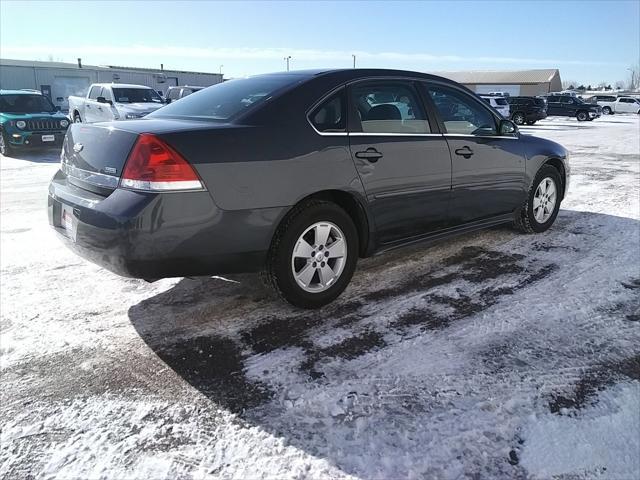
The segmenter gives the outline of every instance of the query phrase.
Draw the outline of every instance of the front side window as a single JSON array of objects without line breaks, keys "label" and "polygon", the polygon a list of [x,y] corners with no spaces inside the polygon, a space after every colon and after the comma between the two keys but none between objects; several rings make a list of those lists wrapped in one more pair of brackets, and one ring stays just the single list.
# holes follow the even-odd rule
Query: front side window
[{"label": "front side window", "polygon": [[88,98],[94,100],[99,96],[102,89],[102,87],[98,86],[93,86],[90,91],[89,94]]},{"label": "front side window", "polygon": [[345,92],[344,87],[341,91],[333,95],[316,108],[309,116],[311,122],[318,132],[346,132],[346,111]]},{"label": "front side window", "polygon": [[483,105],[464,93],[451,88],[440,86],[429,86],[428,91],[443,122],[447,133],[452,134],[479,135],[479,136],[494,135],[497,133],[495,118]]},{"label": "front side window", "polygon": [[561,103],[566,104],[574,104],[575,102],[573,98],[567,96],[562,98]]},{"label": "front side window", "polygon": [[177,100],[179,97],[180,90],[176,88],[175,89],[171,89],[168,94],[167,98],[171,100]]},{"label": "front side window", "polygon": [[361,126],[362,132],[369,133],[422,134],[431,132],[430,127],[416,91],[410,84],[398,82],[382,82],[376,83],[355,84],[351,89],[351,95]]}]

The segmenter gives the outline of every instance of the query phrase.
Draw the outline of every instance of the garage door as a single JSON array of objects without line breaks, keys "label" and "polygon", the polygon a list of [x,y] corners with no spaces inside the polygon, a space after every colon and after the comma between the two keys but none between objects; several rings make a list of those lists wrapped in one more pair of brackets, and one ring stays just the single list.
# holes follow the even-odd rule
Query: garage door
[{"label": "garage door", "polygon": [[52,88],[52,100],[55,105],[60,107],[64,112],[68,111],[68,97],[71,95],[76,95],[81,96],[85,95],[91,82],[89,77],[69,76],[55,76]]},{"label": "garage door", "polygon": [[492,92],[505,92],[512,96],[516,96],[520,95],[520,85],[477,85],[475,89],[476,93],[482,94],[486,94]]}]

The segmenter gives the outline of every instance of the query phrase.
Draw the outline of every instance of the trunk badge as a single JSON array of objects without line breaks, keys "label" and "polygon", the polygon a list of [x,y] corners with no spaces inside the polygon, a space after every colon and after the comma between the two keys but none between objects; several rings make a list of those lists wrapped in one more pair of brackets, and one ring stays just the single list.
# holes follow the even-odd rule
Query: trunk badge
[{"label": "trunk badge", "polygon": [[83,144],[79,143],[75,143],[73,146],[73,149],[75,153],[78,153],[82,151],[84,147]]}]

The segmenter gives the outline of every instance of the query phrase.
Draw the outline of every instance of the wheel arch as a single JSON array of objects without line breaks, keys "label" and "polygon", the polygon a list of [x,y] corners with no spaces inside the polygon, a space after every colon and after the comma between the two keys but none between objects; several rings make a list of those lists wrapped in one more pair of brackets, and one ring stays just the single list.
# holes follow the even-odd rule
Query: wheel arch
[{"label": "wheel arch", "polygon": [[552,166],[559,172],[562,183],[561,188],[562,186],[562,193],[561,197],[564,198],[566,187],[566,170],[563,161],[555,157],[551,157],[541,164],[538,170],[546,165]]},{"label": "wheel arch", "polygon": [[365,200],[357,193],[343,190],[333,189],[329,189],[312,193],[302,198],[285,213],[278,223],[275,232],[279,230],[281,226],[298,205],[313,200],[322,200],[334,203],[343,209],[352,219],[357,229],[359,241],[359,256],[362,257],[370,256],[373,252],[374,246],[373,238],[374,238],[373,220],[367,208]]}]

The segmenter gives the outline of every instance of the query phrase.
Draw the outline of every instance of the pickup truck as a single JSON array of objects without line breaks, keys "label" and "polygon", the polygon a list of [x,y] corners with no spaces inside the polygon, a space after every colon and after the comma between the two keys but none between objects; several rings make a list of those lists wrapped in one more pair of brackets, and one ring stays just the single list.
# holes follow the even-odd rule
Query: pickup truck
[{"label": "pickup truck", "polygon": [[626,113],[631,113],[640,114],[640,102],[638,99],[631,97],[616,97],[612,95],[597,95],[588,100],[592,103],[594,103],[602,107],[603,114]]},{"label": "pickup truck", "polygon": [[165,95],[165,102],[168,104],[173,101],[178,100],[205,88],[200,86],[173,86],[169,87]]},{"label": "pickup truck", "polygon": [[145,86],[126,84],[92,84],[87,93],[86,97],[69,96],[69,115],[74,123],[90,123],[117,120],[136,119],[141,118],[163,106],[163,101],[156,91]]}]

